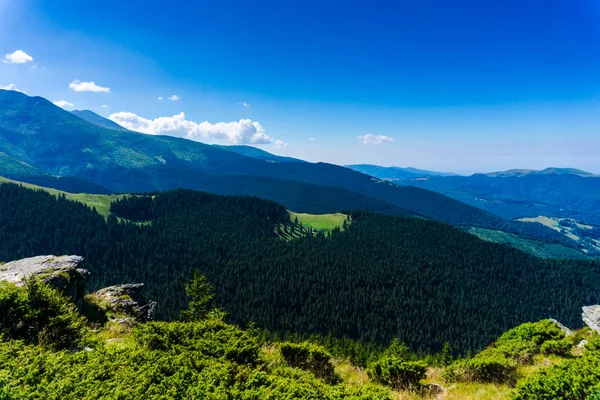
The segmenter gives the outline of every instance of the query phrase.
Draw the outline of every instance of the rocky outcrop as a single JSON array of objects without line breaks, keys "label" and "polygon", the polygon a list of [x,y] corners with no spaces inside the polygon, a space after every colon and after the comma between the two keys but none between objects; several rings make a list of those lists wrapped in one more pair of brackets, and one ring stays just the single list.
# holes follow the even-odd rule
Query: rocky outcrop
[{"label": "rocky outcrop", "polygon": [[144,284],[125,284],[108,287],[97,291],[91,295],[97,305],[105,311],[109,320],[116,322],[125,324],[135,322],[133,321],[145,322],[153,319],[156,308],[156,302],[146,300],[143,295],[142,291]]},{"label": "rocky outcrop", "polygon": [[37,277],[53,288],[63,293],[71,299],[78,307],[81,312],[85,291],[85,287],[89,273],[86,269],[77,268],[84,258],[78,256],[60,256],[47,255],[22,259],[0,265],[0,281],[6,281],[21,286],[25,284],[25,279],[31,277]]},{"label": "rocky outcrop", "polygon": [[[145,322],[153,319],[156,307],[156,302],[146,300],[142,294],[143,284],[125,284],[108,287],[86,296],[85,286],[90,273],[86,270],[78,267],[84,259],[79,256],[61,256],[45,255],[14,261],[0,265],[0,281],[6,281],[22,287],[28,278],[35,276],[51,287],[65,294],[77,305],[79,312],[85,314],[88,319],[95,321],[106,321],[106,319],[122,323]],[[102,315],[96,315],[99,310]]]},{"label": "rocky outcrop", "polygon": [[594,305],[582,307],[582,316],[583,322],[598,333],[600,334],[600,305]]}]

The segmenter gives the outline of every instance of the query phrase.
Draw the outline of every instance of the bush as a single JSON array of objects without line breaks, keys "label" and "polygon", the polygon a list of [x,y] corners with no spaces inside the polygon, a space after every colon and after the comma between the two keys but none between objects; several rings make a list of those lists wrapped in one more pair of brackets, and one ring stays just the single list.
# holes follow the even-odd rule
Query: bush
[{"label": "bush", "polygon": [[471,359],[457,361],[449,366],[443,373],[445,379],[451,382],[455,381],[470,382],[503,383],[511,385],[515,385],[517,378],[517,366],[531,361],[534,355],[541,352],[557,354],[566,354],[572,346],[572,342],[564,338],[565,334],[552,320],[543,320],[535,323],[525,323],[506,332],[494,343],[487,349],[481,352]]},{"label": "bush", "polygon": [[550,340],[543,343],[540,348],[541,353],[546,355],[553,354],[564,356],[570,352],[573,346],[573,342],[566,339],[560,340]]},{"label": "bush", "polygon": [[0,336],[5,340],[18,339],[28,343],[45,345],[55,349],[64,349],[82,345],[84,340],[88,337],[84,319],[77,313],[76,308],[65,296],[36,279],[27,279],[23,288],[7,283],[0,283]]},{"label": "bush", "polygon": [[334,367],[331,363],[331,356],[323,347],[309,342],[297,343],[285,342],[280,345],[280,350],[281,354],[289,366],[311,371],[316,376],[329,383],[334,383],[340,380],[335,373]]},{"label": "bush", "polygon": [[513,396],[513,400],[529,400],[538,399],[542,400],[549,399],[592,400],[598,398],[600,375],[600,338],[589,342],[581,357],[564,361],[560,364],[542,370],[519,382],[516,392]]},{"label": "bush", "polygon": [[240,364],[256,365],[258,362],[259,346],[256,340],[246,332],[233,325],[228,324],[219,319],[206,319],[198,322],[149,322],[137,325],[131,332],[137,343],[149,350],[162,351],[172,350],[179,352],[194,351],[206,357],[226,360]]},{"label": "bush", "polygon": [[557,326],[552,320],[543,320],[533,323],[529,322],[520,325],[506,332],[497,339],[496,344],[498,346],[502,346],[504,343],[517,341],[524,342],[529,342],[539,346],[546,341],[551,340],[557,340],[565,337],[564,331]]},{"label": "bush", "polygon": [[508,358],[513,359],[521,364],[530,362],[535,354],[541,353],[541,346],[548,341],[557,341],[565,339],[565,334],[552,320],[544,320],[534,323],[525,323],[514,328],[504,333],[491,347]]},{"label": "bush", "polygon": [[457,361],[445,369],[443,373],[443,378],[450,382],[469,382],[492,383],[515,385],[517,377],[517,364],[514,360],[510,360],[499,354],[488,353],[484,355],[469,359]]},{"label": "bush", "polygon": [[385,356],[371,364],[367,371],[370,378],[379,383],[390,386],[396,390],[410,389],[415,390],[420,386],[420,381],[426,377],[426,371],[427,367],[425,363],[421,361],[405,361],[396,357]]},{"label": "bush", "polygon": [[[135,328],[141,337],[148,338],[156,335],[167,338],[159,342],[170,345],[165,349],[150,349],[135,342],[111,351],[75,352],[64,351],[56,352],[40,346],[26,345],[21,341],[0,342],[0,400],[28,400],[51,399],[69,400],[90,399],[152,400],[185,399],[270,399],[379,400],[390,399],[390,392],[384,388],[371,386],[350,387],[345,385],[331,386],[316,378],[311,372],[282,365],[269,365],[260,360],[256,366],[234,362],[227,359],[227,349],[234,348],[237,340],[244,341],[244,333],[237,328],[220,322],[211,324],[193,323],[152,323],[153,328],[145,331],[139,330],[143,325]],[[214,347],[217,358],[208,354]],[[169,324],[176,325],[171,331]],[[181,333],[181,341],[176,337]]]},{"label": "bush", "polygon": [[600,400],[600,384],[597,384],[593,389],[592,387],[591,394],[585,399],[588,400]]}]

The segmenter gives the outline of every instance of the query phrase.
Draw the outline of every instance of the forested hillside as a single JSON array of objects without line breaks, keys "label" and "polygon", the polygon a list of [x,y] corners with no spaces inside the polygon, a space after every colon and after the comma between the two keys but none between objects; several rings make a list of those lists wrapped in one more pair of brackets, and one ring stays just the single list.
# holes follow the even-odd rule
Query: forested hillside
[{"label": "forested hillside", "polygon": [[402,218],[359,212],[352,213],[352,223],[342,232],[335,231],[328,238],[319,234],[285,242],[277,235],[276,226],[282,223],[295,230],[284,207],[269,201],[246,197],[227,197],[181,190],[159,194],[152,198],[135,197],[112,205],[117,216],[146,222],[120,223],[113,214],[107,220],[86,206],[12,184],[1,184],[0,192],[0,260],[4,261],[41,254],[78,254],[86,257],[87,267],[93,272],[91,285],[98,287],[123,282],[145,282],[149,297],[159,300],[159,313],[162,318],[172,319],[185,304],[182,288],[195,269],[202,271],[216,287],[218,303],[228,312],[231,320],[242,324],[252,321],[272,331],[327,334],[384,344],[396,337],[407,342],[413,349],[438,350],[448,340],[455,351],[480,348],[505,329],[525,321],[553,317],[573,326],[578,326],[580,306],[600,302],[600,291],[595,283],[600,277],[600,264],[591,262],[545,261],[507,247],[482,241],[448,225],[420,219]]},{"label": "forested hillside", "polygon": [[[247,147],[228,149],[170,136],[149,135],[131,131],[104,128],[111,123],[105,121],[99,125],[98,116],[90,123],[40,97],[31,97],[12,91],[0,90],[0,151],[7,156],[0,159],[0,173],[9,178],[39,183],[40,176],[49,177],[58,176],[91,182],[89,190],[97,193],[108,190],[119,193],[150,192],[183,188],[229,194],[258,196],[279,202],[296,211],[332,213],[347,209],[387,212],[386,207],[394,215],[416,214],[457,226],[473,226],[502,230],[531,238],[556,242],[569,246],[578,246],[574,242],[544,226],[507,220],[434,192],[418,188],[397,186],[340,166],[324,163],[288,162],[272,162],[278,158]],[[57,182],[44,178],[49,185]],[[77,191],[87,191],[78,187]]]}]

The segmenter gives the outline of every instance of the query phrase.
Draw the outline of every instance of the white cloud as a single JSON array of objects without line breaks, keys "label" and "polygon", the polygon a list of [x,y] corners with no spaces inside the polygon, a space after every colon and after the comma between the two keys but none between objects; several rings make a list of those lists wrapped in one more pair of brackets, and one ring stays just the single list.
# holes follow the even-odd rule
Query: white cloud
[{"label": "white cloud", "polygon": [[101,105],[101,108],[107,108],[110,106],[106,105]]},{"label": "white cloud", "polygon": [[280,149],[285,148],[288,146],[287,143],[284,142],[280,140],[276,140],[273,142],[273,146]]},{"label": "white cloud", "polygon": [[26,91],[19,89],[16,85],[11,83],[12,84],[4,85],[0,85],[0,89],[3,90],[18,91],[16,92],[26,93]]},{"label": "white cloud", "polygon": [[250,107],[252,106],[248,103],[244,101],[242,101],[237,104],[240,105],[241,105],[245,107]]},{"label": "white cloud", "polygon": [[214,124],[206,121],[199,123],[185,119],[185,114],[182,112],[171,117],[161,117],[153,119],[147,119],[130,112],[119,112],[108,116],[111,120],[130,130],[156,135],[166,135],[185,138],[198,141],[217,141],[226,142],[230,144],[265,144],[272,143],[273,139],[267,135],[259,122],[248,119],[242,119],[238,121],[228,122],[219,122]]},{"label": "white cloud", "polygon": [[4,63],[23,64],[28,62],[32,62],[33,58],[22,50],[16,50],[15,52],[6,54],[3,60],[3,64]]},{"label": "white cloud", "polygon": [[385,142],[391,142],[396,141],[392,138],[387,136],[382,135],[367,134],[360,136],[357,137],[361,144],[366,145],[374,144],[375,145],[381,144]]},{"label": "white cloud", "polygon": [[311,137],[312,138],[307,139],[312,142],[313,141],[315,141],[315,138]]},{"label": "white cloud", "polygon": [[180,100],[180,97],[176,95],[171,95],[173,96],[169,96],[168,99],[169,100],[173,101],[177,101]]},{"label": "white cloud", "polygon": [[52,103],[62,108],[67,108],[74,107],[74,104],[65,100],[61,100],[59,101],[55,101]]},{"label": "white cloud", "polygon": [[156,99],[161,100],[163,100],[163,98],[164,97],[160,96]]},{"label": "white cloud", "polygon": [[110,88],[97,85],[94,81],[86,82],[82,82],[79,80],[75,80],[69,84],[69,88],[76,92],[102,92],[106,93],[110,92]]}]

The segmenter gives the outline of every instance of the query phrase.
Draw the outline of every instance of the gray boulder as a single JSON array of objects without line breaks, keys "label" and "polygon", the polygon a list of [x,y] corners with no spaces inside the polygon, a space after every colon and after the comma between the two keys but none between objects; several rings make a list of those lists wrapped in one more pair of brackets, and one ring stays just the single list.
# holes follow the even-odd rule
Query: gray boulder
[{"label": "gray boulder", "polygon": [[85,291],[85,287],[89,273],[86,269],[77,268],[84,258],[78,256],[62,256],[46,255],[22,259],[0,265],[0,281],[6,281],[22,287],[25,283],[25,279],[31,277],[38,277],[45,283],[69,297],[78,307],[81,312]]},{"label": "gray boulder", "polygon": [[144,284],[140,283],[138,284],[125,284],[112,286],[98,290],[91,295],[96,305],[106,312],[108,319],[114,322],[125,324],[129,324],[135,321],[142,322],[153,320],[156,308],[156,302],[146,300],[142,293]]},{"label": "gray boulder", "polygon": [[582,316],[583,322],[598,333],[600,334],[600,305],[594,305],[582,307]]},{"label": "gray boulder", "polygon": [[549,320],[555,323],[556,326],[564,332],[566,336],[569,336],[573,334],[572,330],[571,330],[562,324],[558,321],[554,319],[550,318]]}]

